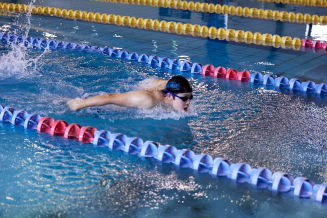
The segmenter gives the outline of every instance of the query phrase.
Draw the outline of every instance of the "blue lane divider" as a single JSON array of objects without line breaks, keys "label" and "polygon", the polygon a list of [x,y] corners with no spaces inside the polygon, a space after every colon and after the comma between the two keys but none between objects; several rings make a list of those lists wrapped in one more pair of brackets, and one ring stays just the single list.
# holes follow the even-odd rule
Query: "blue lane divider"
[{"label": "blue lane divider", "polygon": [[[159,143],[152,141],[143,142],[142,139],[135,137],[128,137],[120,133],[113,134],[108,131],[103,130],[94,132],[92,144],[98,147],[109,147],[110,150],[120,150],[132,155],[138,155],[142,157],[154,158],[163,163],[172,163],[183,168],[190,168],[201,173],[209,173],[214,176],[219,177],[225,176],[239,183],[248,183],[258,188],[267,188],[272,191],[277,192],[289,192],[292,196],[296,196],[302,198],[310,198],[323,204],[327,204],[327,183],[317,184],[304,177],[295,178],[283,172],[275,172],[273,175],[270,170],[265,168],[252,169],[250,165],[245,163],[233,163],[225,159],[219,157],[214,159],[208,154],[201,154],[197,155],[193,151],[184,149],[180,150],[173,146],[169,145],[160,145]],[[39,123],[42,124],[40,115],[34,114],[29,115],[27,112],[16,110],[10,107],[4,107],[0,105],[0,121],[10,123],[19,126],[24,126],[24,128],[36,130]],[[60,120],[56,122],[51,118],[47,117],[53,120],[54,124],[59,122],[63,122],[68,125],[65,121]],[[56,127],[49,124],[52,130]],[[63,130],[66,132],[68,127]]]},{"label": "blue lane divider", "polygon": [[[27,48],[46,49],[46,48],[53,49],[61,49],[76,50],[86,52],[102,53],[111,57],[120,58],[145,63],[151,66],[170,69],[173,70],[178,70],[181,72],[188,72],[198,74],[203,73],[204,70],[201,64],[197,63],[192,63],[175,59],[163,58],[156,56],[148,56],[144,54],[139,55],[135,52],[129,53],[125,50],[113,49],[107,47],[103,48],[101,47],[77,44],[68,42],[68,43],[61,41],[58,42],[53,40],[41,39],[36,38],[12,35],[8,33],[0,33],[0,39],[5,43],[12,43],[16,44],[21,43]],[[266,88],[270,87],[274,87],[276,91],[289,91],[298,94],[307,94],[309,93],[314,94],[318,97],[323,96],[327,96],[327,84],[324,83],[316,85],[313,81],[302,82],[299,80],[294,78],[289,80],[285,77],[277,77],[267,74],[263,76],[261,73],[255,72],[257,73],[250,74],[249,81],[251,84],[262,85]]]}]

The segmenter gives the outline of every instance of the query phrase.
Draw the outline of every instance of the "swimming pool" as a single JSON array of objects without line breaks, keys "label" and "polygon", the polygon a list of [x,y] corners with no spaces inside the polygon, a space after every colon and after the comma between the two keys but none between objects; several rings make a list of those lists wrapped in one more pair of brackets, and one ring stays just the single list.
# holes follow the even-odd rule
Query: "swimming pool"
[{"label": "swimming pool", "polygon": [[[245,162],[254,167],[266,167],[274,171],[284,171],[295,177],[304,176],[317,183],[326,182],[325,126],[326,100],[278,92],[242,83],[198,75],[184,74],[191,82],[195,90],[195,98],[192,102],[192,110],[187,114],[168,112],[163,108],[148,110],[126,109],[110,106],[98,110],[83,110],[79,112],[69,112],[66,103],[68,99],[82,96],[86,93],[130,91],[146,85],[140,82],[145,79],[167,78],[178,73],[174,71],[163,71],[140,64],[112,58],[99,54],[62,50],[46,52],[27,49],[25,58],[20,59],[20,50],[15,53],[6,47],[1,47],[3,55],[1,59],[1,86],[0,104],[64,120],[124,134],[192,150],[198,153],[207,153],[215,157],[224,157],[235,163]],[[213,178],[208,174],[199,174],[189,169],[184,169],[151,160],[85,144],[1,123],[1,183],[0,213],[2,217],[44,216],[114,217],[118,216],[135,217],[218,217],[252,217],[257,216],[324,217],[326,207],[308,199],[293,198],[288,194],[275,195],[266,189],[256,189],[247,184],[234,183],[226,178]],[[205,63],[255,71],[263,71],[292,78],[296,77],[302,80],[311,80],[317,83],[326,82],[324,74],[325,56],[308,51],[298,51],[190,37],[102,24],[32,15],[29,36],[102,46],[111,46],[141,53],[185,59],[194,62]],[[174,20],[190,20],[195,23],[205,22],[204,16],[213,16],[198,12],[191,12],[189,16],[178,10],[171,10],[167,13],[150,7],[86,1],[81,4],[62,2],[60,7],[112,13],[110,9],[120,14],[129,12],[139,16]],[[1,15],[1,25],[11,25],[10,31],[24,32],[16,25],[27,24],[23,15],[17,19]],[[244,19],[231,16],[218,16],[215,25],[226,25],[226,19],[229,28]],[[304,37],[306,26],[298,24],[291,30],[288,23],[276,25],[276,31],[302,31]],[[252,19],[254,23],[276,24],[270,21]],[[25,71],[26,60],[35,59]],[[36,4],[54,6],[51,1]]]}]

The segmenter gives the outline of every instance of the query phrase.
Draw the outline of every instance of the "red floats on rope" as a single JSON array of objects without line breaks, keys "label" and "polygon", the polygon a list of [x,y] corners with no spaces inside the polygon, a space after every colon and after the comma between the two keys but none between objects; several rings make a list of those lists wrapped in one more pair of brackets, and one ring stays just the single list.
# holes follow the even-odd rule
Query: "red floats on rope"
[{"label": "red floats on rope", "polygon": [[58,135],[63,136],[65,132],[65,130],[68,125],[69,124],[65,121],[61,120],[58,120],[51,125],[51,129],[49,133],[51,135]]},{"label": "red floats on rope", "polygon": [[90,143],[94,138],[94,134],[97,130],[98,129],[88,126],[84,127],[83,126],[80,130],[79,139],[79,141],[86,143]]},{"label": "red floats on rope", "polygon": [[215,70],[214,76],[218,78],[226,78],[226,74],[227,72],[225,68],[223,67],[217,67]]},{"label": "red floats on rope", "polygon": [[49,133],[50,134],[52,124],[55,122],[53,118],[49,117],[43,117],[39,119],[39,122],[37,128],[38,131],[41,132]]},{"label": "red floats on rope", "polygon": [[206,65],[202,67],[202,72],[199,74],[209,76],[214,76],[216,68],[215,70],[215,67],[212,65]]},{"label": "red floats on rope", "polygon": [[326,50],[327,44],[326,42],[321,42],[317,40],[311,41],[313,40],[307,39],[303,39],[301,42],[301,46],[304,47],[318,48],[322,48],[322,49]]},{"label": "red floats on rope", "polygon": [[226,69],[223,67],[218,67],[216,68],[212,65],[206,65],[202,67],[202,72],[200,74],[202,75],[211,76],[219,78],[225,78],[226,76]]},{"label": "red floats on rope", "polygon": [[250,73],[247,71],[240,71],[242,72],[238,72],[237,75],[237,80],[244,82],[245,82],[249,81]]},{"label": "red floats on rope", "polygon": [[64,138],[73,139],[79,139],[79,137],[81,126],[79,124],[73,123],[69,125],[68,125],[65,130],[64,137]]},{"label": "red floats on rope", "polygon": [[37,128],[37,131],[47,133],[51,135],[63,136],[65,138],[73,139],[77,139],[81,142],[85,143],[89,143],[93,141],[94,139],[94,134],[97,130],[98,129],[89,126],[83,127],[82,128],[79,124],[73,123],[69,125],[68,124],[67,122],[63,120],[59,120],[55,121],[53,118],[49,117],[40,118]]},{"label": "red floats on rope", "polygon": [[234,69],[230,68],[227,70],[226,77],[226,79],[233,80],[238,80],[237,77],[238,79],[237,73],[238,75],[238,71]]},{"label": "red floats on rope", "polygon": [[244,70],[244,71],[239,72],[236,70],[231,68],[226,71],[227,70],[223,67],[218,67],[216,68],[212,65],[206,65],[202,67],[202,71],[200,74],[202,75],[211,76],[219,78],[223,78],[231,80],[238,80],[244,82],[249,81],[250,74],[249,72]]}]

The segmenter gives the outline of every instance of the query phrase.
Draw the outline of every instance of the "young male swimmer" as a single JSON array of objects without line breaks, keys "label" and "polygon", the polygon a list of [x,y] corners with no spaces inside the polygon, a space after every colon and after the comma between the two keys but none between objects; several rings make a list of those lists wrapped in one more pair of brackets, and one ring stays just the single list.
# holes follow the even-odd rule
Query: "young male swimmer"
[{"label": "young male swimmer", "polygon": [[153,88],[139,90],[116,94],[106,94],[85,99],[76,98],[71,100],[67,103],[70,108],[70,110],[75,111],[79,110],[83,108],[94,106],[102,106],[108,104],[114,104],[119,106],[137,108],[150,108],[155,106],[160,103],[169,104],[175,111],[183,111],[187,112],[188,108],[193,97],[192,92],[192,87],[187,79],[182,76],[174,76],[167,81],[159,79],[152,81]]}]

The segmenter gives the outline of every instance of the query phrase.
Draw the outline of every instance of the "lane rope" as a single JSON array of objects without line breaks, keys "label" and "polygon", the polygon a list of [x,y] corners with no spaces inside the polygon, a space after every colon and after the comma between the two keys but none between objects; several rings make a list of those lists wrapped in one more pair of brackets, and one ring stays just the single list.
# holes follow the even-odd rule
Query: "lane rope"
[{"label": "lane rope", "polygon": [[[210,27],[198,25],[186,24],[179,22],[171,22],[140,18],[125,16],[110,14],[105,14],[82,11],[77,11],[64,9],[39,6],[34,6],[31,11],[31,14],[48,15],[72,19],[80,19],[86,21],[103,23],[108,24],[114,24],[118,26],[128,26],[133,28],[146,29],[165,32],[204,37],[204,38],[209,37],[213,39],[225,40],[230,41],[250,43],[267,46],[273,46],[277,48],[281,47],[287,49],[292,48],[295,50],[300,50],[302,42],[298,37],[293,38],[288,36],[283,36],[267,34],[262,34],[258,32],[254,33],[248,31],[229,29]],[[25,13],[29,11],[29,6],[10,3],[12,4],[6,5],[12,9],[9,10],[20,11]]]},{"label": "lane rope", "polygon": [[[172,59],[165,57],[153,56],[149,56],[145,54],[140,55],[136,52],[128,53],[126,50],[114,49],[107,47],[104,48],[96,46],[92,46],[60,41],[59,42],[52,40],[43,39],[14,35],[16,34],[11,35],[8,33],[0,33],[0,40],[4,43],[23,44],[26,48],[43,49],[61,49],[74,50],[88,52],[102,53],[111,57],[115,57],[148,64],[150,66],[165,69],[176,70],[182,72],[189,72],[193,74],[200,74],[206,76],[210,76],[219,78],[223,78],[227,80],[237,80],[243,82],[247,82],[259,86],[261,85],[265,88],[271,90],[272,87],[277,91],[289,92],[306,96],[307,95],[319,98],[327,96],[327,84],[323,83],[319,84],[315,84],[314,82],[310,81],[303,82],[295,78],[289,79],[285,77],[276,77],[269,74],[263,75],[257,72],[250,74],[248,70],[238,71],[232,68],[218,67],[217,68],[212,65],[203,65],[199,63],[192,63],[185,61],[181,61],[178,59]],[[327,43],[325,43],[322,51],[326,52]],[[302,44],[306,45],[307,40],[303,40]],[[320,43],[319,41],[313,43],[316,44]]]},{"label": "lane rope", "polygon": [[[315,24],[327,24],[327,16],[322,16],[306,14],[290,12],[274,10],[266,9],[251,8],[247,7],[222,5],[218,4],[212,4],[189,1],[161,0],[106,0],[106,2],[127,4],[140,5],[169,8],[183,10],[221,14],[227,14],[235,16],[239,16],[271,20],[286,22],[286,21],[293,22],[309,24],[311,23]],[[327,7],[327,0],[325,4],[322,1],[322,6]]]},{"label": "lane rope", "polygon": [[[258,0],[256,1],[269,2],[274,3],[289,4],[300,5],[304,6],[319,7],[327,7],[327,0]],[[93,0],[96,1],[98,0]]]}]

